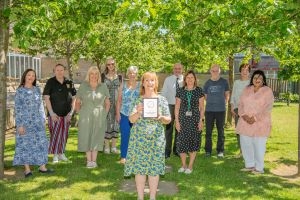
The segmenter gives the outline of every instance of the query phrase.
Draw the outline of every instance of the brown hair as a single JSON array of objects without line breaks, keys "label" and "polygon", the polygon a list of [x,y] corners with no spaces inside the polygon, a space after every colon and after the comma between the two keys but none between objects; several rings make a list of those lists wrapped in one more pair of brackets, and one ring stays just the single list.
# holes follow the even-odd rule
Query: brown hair
[{"label": "brown hair", "polygon": [[195,72],[193,70],[189,70],[189,72],[188,70],[184,77],[184,88],[187,84],[186,83],[186,77],[190,74],[192,74],[194,77],[195,78],[194,87],[197,87],[197,78]]},{"label": "brown hair", "polygon": [[245,63],[241,64],[239,68],[239,72],[241,72],[243,68],[248,68],[249,74],[251,71],[251,66],[249,64]]},{"label": "brown hair", "polygon": [[19,86],[19,87],[23,87],[25,84],[26,75],[31,71],[34,72],[35,76],[35,80],[33,82],[33,86],[36,86],[36,74],[35,70],[34,70],[30,68],[28,69],[27,69],[23,72]]}]

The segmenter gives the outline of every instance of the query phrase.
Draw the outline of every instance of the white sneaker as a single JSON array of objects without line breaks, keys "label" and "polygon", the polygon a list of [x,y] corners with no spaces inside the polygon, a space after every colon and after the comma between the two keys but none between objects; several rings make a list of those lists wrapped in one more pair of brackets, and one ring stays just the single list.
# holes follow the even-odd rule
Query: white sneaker
[{"label": "white sneaker", "polygon": [[182,167],[178,169],[178,173],[183,173],[187,170],[183,167]]},{"label": "white sneaker", "polygon": [[98,167],[96,162],[93,162],[92,160],[93,167],[91,168],[95,168]]},{"label": "white sneaker", "polygon": [[188,168],[183,172],[186,174],[191,174],[192,172],[192,170]]},{"label": "white sneaker", "polygon": [[96,168],[97,167],[97,163],[93,161],[89,161],[88,160],[87,165],[86,167],[91,169],[92,168]]},{"label": "white sneaker", "polygon": [[66,154],[59,154],[58,157],[58,159],[64,161],[68,161],[68,158],[64,155]]},{"label": "white sneaker", "polygon": [[87,163],[86,167],[89,168],[94,168],[94,162],[90,161],[87,161]]},{"label": "white sneaker", "polygon": [[53,163],[58,163],[59,161],[58,155],[56,154],[54,154],[53,159]]},{"label": "white sneaker", "polygon": [[217,155],[217,157],[222,158],[224,158],[224,153],[223,152],[219,152]]},{"label": "white sneaker", "polygon": [[119,154],[119,152],[116,148],[116,147],[112,148],[111,147],[111,152],[115,154]]},{"label": "white sneaker", "polygon": [[104,153],[106,154],[110,154],[110,149],[108,148],[109,149],[104,149]]}]

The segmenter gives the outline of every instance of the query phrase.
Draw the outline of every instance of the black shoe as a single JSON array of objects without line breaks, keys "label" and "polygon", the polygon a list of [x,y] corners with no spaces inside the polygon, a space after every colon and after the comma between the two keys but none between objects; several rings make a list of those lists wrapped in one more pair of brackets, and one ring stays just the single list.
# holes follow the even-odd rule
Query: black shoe
[{"label": "black shoe", "polygon": [[25,179],[26,178],[27,178],[33,175],[31,171],[25,174],[24,172]]},{"label": "black shoe", "polygon": [[50,169],[48,169],[44,171],[39,169],[39,172],[42,173],[48,174],[53,173],[54,173],[54,170]]}]

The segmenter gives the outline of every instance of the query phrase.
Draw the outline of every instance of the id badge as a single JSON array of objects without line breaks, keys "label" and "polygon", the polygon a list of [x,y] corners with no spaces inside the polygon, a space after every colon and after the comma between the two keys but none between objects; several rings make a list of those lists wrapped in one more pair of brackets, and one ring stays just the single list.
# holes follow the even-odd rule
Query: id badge
[{"label": "id badge", "polygon": [[186,114],[186,116],[191,117],[192,116],[192,112],[191,111],[187,111]]}]

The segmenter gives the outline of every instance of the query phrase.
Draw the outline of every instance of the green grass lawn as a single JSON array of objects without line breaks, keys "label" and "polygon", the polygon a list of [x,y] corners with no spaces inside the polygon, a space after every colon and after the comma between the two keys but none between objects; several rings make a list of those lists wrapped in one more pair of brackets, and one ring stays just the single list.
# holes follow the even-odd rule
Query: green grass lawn
[{"label": "green grass lawn", "polygon": [[[273,110],[273,123],[272,134],[268,141],[265,166],[266,164],[265,174],[259,175],[252,175],[251,173],[239,172],[243,165],[243,159],[234,157],[238,152],[236,145],[235,133],[233,129],[226,129],[225,159],[218,159],[215,154],[210,158],[205,158],[203,148],[198,154],[192,175],[178,174],[177,170],[180,166],[180,159],[177,157],[172,157],[165,163],[172,167],[172,171],[161,177],[160,181],[171,181],[177,184],[179,192],[173,196],[162,195],[158,195],[157,199],[192,199],[296,199],[300,199],[300,178],[286,178],[275,174],[274,171],[292,175],[294,171],[289,171],[291,165],[294,169],[297,164],[298,118],[298,104],[293,104],[289,107],[282,103],[275,103]],[[48,167],[55,169],[54,175],[42,175],[37,172],[37,167],[34,168],[34,174],[33,178],[24,179],[23,176],[14,175],[8,179],[0,181],[0,199],[88,199],[137,199],[136,193],[127,193],[119,191],[121,185],[124,180],[123,173],[123,166],[117,163],[119,159],[118,155],[105,155],[101,152],[98,157],[98,161],[99,167],[95,169],[85,169],[85,154],[77,152],[77,129],[72,127],[68,141],[66,154],[70,159],[72,163],[65,163],[53,164],[49,162]],[[12,162],[14,151],[14,139],[6,140],[5,159],[5,169],[8,171],[15,170],[22,175],[23,167],[13,167]],[[214,146],[216,143],[216,133],[214,133]],[[202,141],[202,147],[204,144],[204,135]],[[51,156],[48,161],[52,161]]]}]

